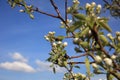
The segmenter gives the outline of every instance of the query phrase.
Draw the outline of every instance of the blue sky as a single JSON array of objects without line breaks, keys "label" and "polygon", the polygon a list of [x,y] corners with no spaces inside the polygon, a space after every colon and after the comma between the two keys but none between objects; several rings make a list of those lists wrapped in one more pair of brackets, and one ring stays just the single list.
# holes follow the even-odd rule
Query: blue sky
[{"label": "blue sky", "polygon": [[[45,35],[50,31],[55,31],[57,35],[58,34],[65,34],[64,30],[59,28],[60,24],[60,21],[44,15],[40,15],[37,13],[35,13],[35,19],[33,20],[31,20],[27,14],[21,13],[19,12],[19,8],[12,9],[9,5],[8,5],[6,0],[0,0],[0,80],[62,80],[64,69],[62,68],[58,68],[58,73],[54,74],[53,74],[51,69],[49,67],[50,63],[46,62],[45,60],[49,57],[48,53],[50,52],[50,47],[48,42],[44,39],[44,35]],[[31,0],[27,0],[30,4],[31,2],[33,3],[37,6],[41,8],[40,9],[50,13],[54,13],[54,11],[48,2],[50,0],[35,0],[37,1]],[[106,15],[102,14],[105,16],[110,17],[109,25],[110,25],[113,30],[113,35],[115,31],[120,31],[120,20],[117,20],[110,16],[111,15]],[[95,0],[82,0],[82,5],[86,3],[87,2],[97,1],[96,3],[102,4],[102,1],[100,0],[99,1]],[[56,2],[61,8],[65,8],[63,6],[63,0],[56,0]],[[70,54],[73,52],[73,49],[71,49],[71,43],[68,43],[69,46],[66,48]],[[94,80],[98,80],[101,76],[97,76]],[[84,67],[81,67],[81,72],[84,72]],[[60,9],[63,14],[64,10],[62,9]]]}]

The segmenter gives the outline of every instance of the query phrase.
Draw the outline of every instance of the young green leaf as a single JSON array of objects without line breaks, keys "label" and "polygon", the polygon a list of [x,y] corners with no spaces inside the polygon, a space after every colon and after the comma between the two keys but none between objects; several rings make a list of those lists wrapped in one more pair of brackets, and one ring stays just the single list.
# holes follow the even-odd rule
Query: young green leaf
[{"label": "young green leaf", "polygon": [[101,26],[102,27],[107,30],[107,31],[112,32],[112,31],[108,24],[104,22],[99,22],[99,23]]},{"label": "young green leaf", "polygon": [[80,42],[80,45],[84,48],[89,48],[89,43],[87,42]]},{"label": "young green leaf", "polygon": [[90,63],[88,57],[86,57],[85,62],[86,67],[88,76],[90,76]]},{"label": "young green leaf", "polygon": [[86,16],[82,14],[74,14],[74,17],[80,20],[86,20]]},{"label": "young green leaf", "polygon": [[104,35],[101,35],[99,36],[102,41],[106,44],[108,44],[109,43],[107,39]]},{"label": "young green leaf", "polygon": [[80,38],[81,37],[85,35],[89,32],[89,27],[85,28],[80,34]]}]

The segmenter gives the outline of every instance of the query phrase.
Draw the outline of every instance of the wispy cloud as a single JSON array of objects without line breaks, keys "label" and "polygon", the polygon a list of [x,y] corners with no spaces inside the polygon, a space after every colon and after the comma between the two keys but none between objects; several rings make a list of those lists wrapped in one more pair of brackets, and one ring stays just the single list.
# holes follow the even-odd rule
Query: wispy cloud
[{"label": "wispy cloud", "polygon": [[0,68],[7,69],[8,70],[19,71],[33,73],[31,72],[36,72],[36,70],[26,63],[18,61],[13,61],[15,62],[8,62],[0,63]]},{"label": "wispy cloud", "polygon": [[20,53],[16,52],[12,54],[10,54],[13,59],[21,62],[28,62],[28,61],[24,56],[23,57]]},{"label": "wispy cloud", "polygon": [[0,63],[0,68],[8,70],[17,71],[25,72],[32,73],[37,71],[33,68],[33,67],[28,64],[28,60],[23,56],[19,53],[18,52],[14,52],[16,53],[10,54],[10,58],[14,59],[14,61],[12,62],[7,61],[5,62]]},{"label": "wispy cloud", "polygon": [[[42,72],[43,71],[52,71],[54,70],[50,67],[51,63],[43,61],[37,60],[36,59],[36,63],[38,66],[37,70]],[[66,71],[65,68],[62,68],[56,65],[56,72],[62,73]]]},{"label": "wispy cloud", "polygon": [[[52,73],[53,69],[50,67],[51,63],[49,62],[42,61],[40,60],[36,60],[35,62],[37,67],[36,68],[36,69],[32,67],[32,65],[27,64],[30,63],[29,60],[24,57],[24,56],[17,52],[13,53],[12,53],[8,56],[14,60],[13,62],[8,61],[4,62],[1,62],[0,64],[0,68],[13,71],[28,72],[28,73],[39,72],[44,72],[51,71]],[[55,64],[56,70],[56,72],[61,73],[62,73],[66,71],[65,68],[62,68],[56,65]]]}]

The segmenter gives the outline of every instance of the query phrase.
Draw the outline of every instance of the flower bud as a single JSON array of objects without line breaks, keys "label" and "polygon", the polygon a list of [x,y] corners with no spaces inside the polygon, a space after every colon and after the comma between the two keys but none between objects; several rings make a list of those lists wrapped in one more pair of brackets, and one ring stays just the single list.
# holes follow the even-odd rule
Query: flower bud
[{"label": "flower bud", "polygon": [[50,30],[49,34],[52,35],[56,34],[55,33],[54,30],[52,33]]},{"label": "flower bud", "polygon": [[59,44],[59,45],[63,43],[60,41],[59,40],[57,44]]},{"label": "flower bud", "polygon": [[102,7],[100,6],[102,5],[97,5],[96,10],[97,14],[101,13],[100,12]]},{"label": "flower bud", "polygon": [[57,44],[54,42],[52,45],[55,47]]},{"label": "flower bud", "polygon": [[70,13],[71,11],[71,7],[68,7],[67,9],[67,13]]},{"label": "flower bud", "polygon": [[81,74],[81,75],[83,79],[87,77],[83,74]]},{"label": "flower bud", "polygon": [[61,20],[60,24],[63,25],[64,24]]},{"label": "flower bud", "polygon": [[97,17],[97,19],[100,19],[100,17]]},{"label": "flower bud", "polygon": [[97,6],[97,9],[101,10],[102,7],[99,3]]},{"label": "flower bud", "polygon": [[108,58],[105,58],[104,60],[106,64],[106,65],[111,66],[112,66],[112,60]]},{"label": "flower bud", "polygon": [[73,42],[76,43],[78,42],[79,38],[74,38]]},{"label": "flower bud", "polygon": [[120,32],[118,30],[116,33],[117,36],[120,36]]},{"label": "flower bud", "polygon": [[95,56],[95,61],[98,63],[102,62],[102,60],[100,56]]},{"label": "flower bud", "polygon": [[97,3],[93,2],[91,4],[92,7],[96,6],[96,4]]},{"label": "flower bud", "polygon": [[64,42],[63,45],[65,47],[69,44],[66,42]]},{"label": "flower bud", "polygon": [[115,38],[111,36],[113,35],[109,33],[108,33],[107,36],[109,39],[113,40]]},{"label": "flower bud", "polygon": [[87,9],[91,7],[92,6],[88,3],[87,2],[85,8]]},{"label": "flower bud", "polygon": [[81,3],[77,0],[73,0],[73,3],[75,4],[79,4]]},{"label": "flower bud", "polygon": [[113,60],[115,60],[117,56],[116,55],[112,55],[111,58]]},{"label": "flower bud", "polygon": [[19,12],[26,12],[22,9],[20,9]]},{"label": "flower bud", "polygon": [[97,69],[98,67],[96,63],[92,63],[93,68]]},{"label": "flower bud", "polygon": [[120,36],[118,36],[118,41],[120,41]]}]

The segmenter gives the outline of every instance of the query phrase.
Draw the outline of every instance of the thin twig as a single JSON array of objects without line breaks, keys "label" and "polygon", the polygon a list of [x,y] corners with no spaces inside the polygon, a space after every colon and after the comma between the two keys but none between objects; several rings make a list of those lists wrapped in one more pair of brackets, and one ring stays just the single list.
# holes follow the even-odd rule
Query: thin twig
[{"label": "thin twig", "polygon": [[[68,62],[68,64],[85,64],[85,62]],[[90,62],[90,64],[95,63],[95,61],[91,61],[93,62]]]},{"label": "thin twig", "polygon": [[60,11],[59,11],[57,6],[56,5],[53,0],[50,0],[51,3],[57,13],[60,18],[61,16]]},{"label": "thin twig", "polygon": [[52,14],[47,13],[42,11],[37,8],[34,8],[36,9],[32,9],[37,12],[51,17],[58,18],[59,18],[59,17]]},{"label": "thin twig", "polygon": [[65,0],[65,20],[67,23],[67,17],[68,19],[67,12],[67,8],[68,0]]},{"label": "thin twig", "polygon": [[87,53],[83,54],[82,54],[78,56],[71,56],[70,59],[78,58],[88,55]]}]

